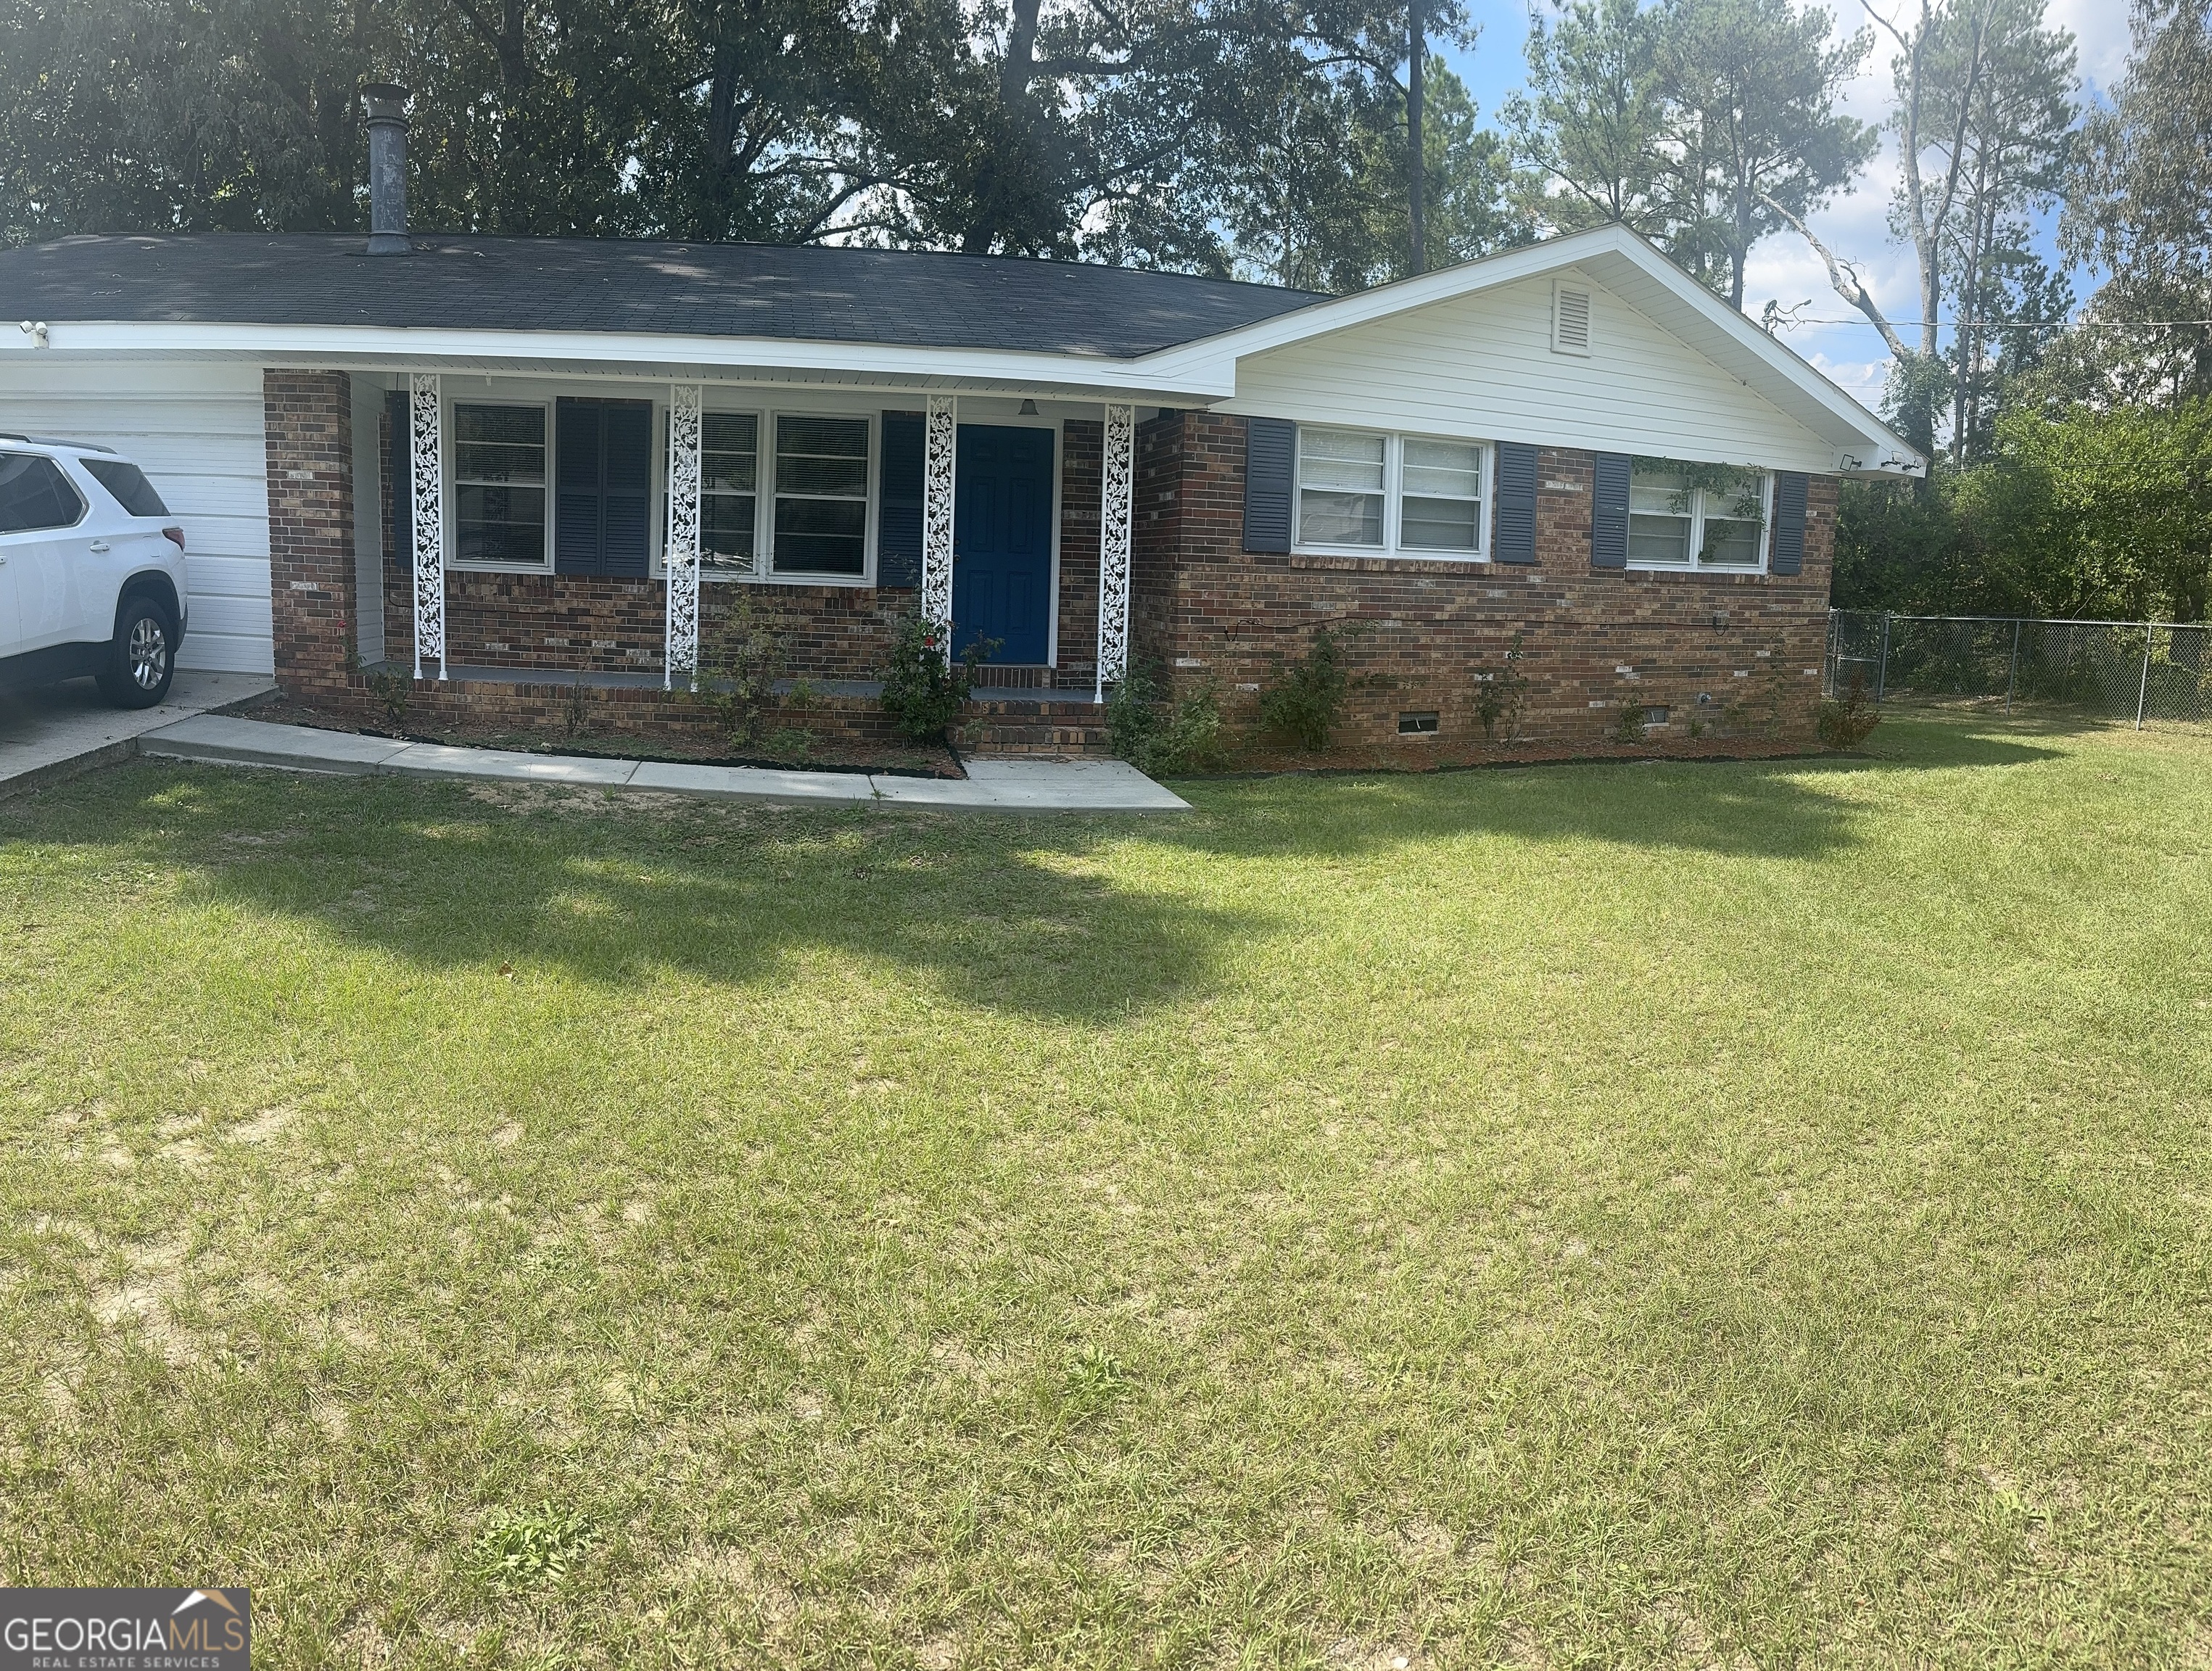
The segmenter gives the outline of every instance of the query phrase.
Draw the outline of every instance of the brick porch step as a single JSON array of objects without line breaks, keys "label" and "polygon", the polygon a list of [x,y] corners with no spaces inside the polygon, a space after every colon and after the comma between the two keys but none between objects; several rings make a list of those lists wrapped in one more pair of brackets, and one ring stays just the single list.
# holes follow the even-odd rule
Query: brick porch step
[{"label": "brick porch step", "polygon": [[1104,708],[1081,693],[997,688],[973,690],[957,732],[964,752],[977,756],[1047,756],[1109,758]]}]

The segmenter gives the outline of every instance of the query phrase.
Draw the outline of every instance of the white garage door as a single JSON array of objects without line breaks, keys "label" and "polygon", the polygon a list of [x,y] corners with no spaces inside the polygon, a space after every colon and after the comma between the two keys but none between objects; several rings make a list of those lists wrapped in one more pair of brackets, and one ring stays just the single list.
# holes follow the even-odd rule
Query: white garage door
[{"label": "white garage door", "polygon": [[185,532],[189,629],[178,660],[181,667],[268,674],[274,671],[262,375],[258,366],[149,362],[123,366],[15,362],[0,368],[0,430],[50,435],[108,446],[141,466]]}]

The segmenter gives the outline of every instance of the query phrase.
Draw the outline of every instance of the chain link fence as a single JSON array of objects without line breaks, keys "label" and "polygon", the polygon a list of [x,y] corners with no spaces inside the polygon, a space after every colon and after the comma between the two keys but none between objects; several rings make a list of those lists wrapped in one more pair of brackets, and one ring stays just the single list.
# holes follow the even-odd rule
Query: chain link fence
[{"label": "chain link fence", "polygon": [[1984,701],[2016,707],[2053,708],[2137,726],[2154,720],[2200,724],[2212,720],[2212,629],[2197,624],[1888,615],[1881,612],[1831,611],[1824,685],[1828,695],[1839,695],[1860,680],[1879,702]]}]

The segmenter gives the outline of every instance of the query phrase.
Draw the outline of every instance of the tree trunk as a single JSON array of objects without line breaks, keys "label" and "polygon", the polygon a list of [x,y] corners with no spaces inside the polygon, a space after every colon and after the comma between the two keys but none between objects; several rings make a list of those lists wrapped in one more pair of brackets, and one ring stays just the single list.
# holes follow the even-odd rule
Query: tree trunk
[{"label": "tree trunk", "polygon": [[1409,48],[1407,86],[1408,196],[1410,235],[1410,274],[1419,275],[1425,270],[1425,159],[1424,130],[1424,78],[1425,52],[1425,21],[1423,0],[1409,0]]}]

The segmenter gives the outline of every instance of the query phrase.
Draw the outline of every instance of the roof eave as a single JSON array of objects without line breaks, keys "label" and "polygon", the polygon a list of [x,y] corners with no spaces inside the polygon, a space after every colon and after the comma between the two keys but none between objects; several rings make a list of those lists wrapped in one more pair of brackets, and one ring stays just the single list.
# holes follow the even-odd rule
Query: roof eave
[{"label": "roof eave", "polygon": [[0,340],[0,364],[31,359],[198,358],[370,370],[525,371],[554,365],[648,377],[690,378],[735,374],[746,380],[848,378],[863,386],[956,389],[969,387],[1164,404],[1204,404],[1233,393],[1233,385],[1200,378],[1159,378],[1133,362],[1109,356],[830,341],[623,332],[517,331],[353,325],[265,325],[178,322],[76,321],[52,324],[43,349]]}]

